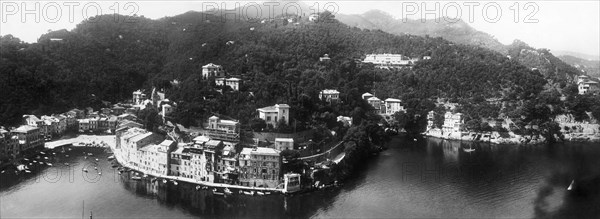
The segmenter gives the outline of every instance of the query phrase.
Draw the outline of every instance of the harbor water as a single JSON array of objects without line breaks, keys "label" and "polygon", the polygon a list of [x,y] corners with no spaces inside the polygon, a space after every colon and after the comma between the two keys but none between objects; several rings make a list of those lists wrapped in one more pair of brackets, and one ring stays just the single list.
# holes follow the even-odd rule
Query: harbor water
[{"label": "harbor water", "polygon": [[[145,178],[138,180],[131,179],[132,172],[119,173],[107,159],[109,155],[101,148],[73,148],[64,152],[59,147],[36,159],[45,163],[50,162],[53,166],[32,164],[31,173],[6,171],[0,175],[0,218],[88,218],[91,211],[94,217],[111,218],[204,218],[227,217],[276,218],[294,217],[305,218],[438,218],[442,217],[463,218],[488,218],[492,217],[527,218],[569,217],[574,218],[600,218],[600,145],[589,143],[562,143],[531,146],[501,145],[452,141],[430,138],[409,138],[400,137],[392,139],[387,150],[361,164],[342,186],[314,192],[287,196],[276,194],[261,196],[251,196],[240,194],[236,191],[231,195],[223,196],[213,195],[210,190],[196,190],[196,185],[181,183],[176,184]],[[575,187],[570,191],[566,189],[573,181]]]}]

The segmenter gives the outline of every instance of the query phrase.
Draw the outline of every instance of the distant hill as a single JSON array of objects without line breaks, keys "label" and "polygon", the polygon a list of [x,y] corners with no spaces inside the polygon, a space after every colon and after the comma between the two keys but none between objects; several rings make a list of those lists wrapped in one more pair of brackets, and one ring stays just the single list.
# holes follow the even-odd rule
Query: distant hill
[{"label": "distant hill", "polygon": [[[515,60],[532,69],[537,69],[548,79],[552,82],[562,81],[563,82],[572,81],[575,76],[582,73],[580,71],[557,58],[546,49],[536,49],[517,39],[512,45],[504,45],[497,40],[492,36],[484,32],[476,30],[463,21],[452,23],[441,18],[439,23],[427,19],[425,23],[420,20],[411,20],[409,19],[405,22],[399,19],[395,19],[391,15],[379,10],[372,10],[363,14],[357,15],[338,15],[335,17],[342,22],[350,26],[374,30],[380,30],[398,35],[414,35],[436,37],[441,37],[454,43],[482,47],[510,56]],[[588,71],[595,72],[593,66],[588,64]]]},{"label": "distant hill", "polygon": [[556,56],[572,56],[581,59],[593,61],[594,60],[600,60],[600,56],[596,55],[592,55],[581,53],[571,51],[557,50],[553,50],[552,53]]},{"label": "distant hill", "polygon": [[573,66],[581,71],[586,73],[588,75],[595,77],[600,77],[600,60],[591,60],[583,59],[578,57],[567,55],[561,55],[557,57],[567,63]]},{"label": "distant hill", "polygon": [[372,10],[359,15],[348,15],[338,14],[335,18],[348,25],[354,27],[370,29],[377,29],[397,35],[407,34],[423,36],[428,35],[432,37],[442,37],[452,42],[470,45],[474,45],[488,48],[501,53],[506,53],[506,49],[504,45],[497,40],[492,36],[482,31],[478,31],[470,26],[462,20],[454,23],[446,21],[445,19],[440,19],[440,22],[435,22],[427,19],[425,23],[420,20],[415,20],[407,19],[405,23],[402,19],[395,19],[388,13],[378,10]]}]

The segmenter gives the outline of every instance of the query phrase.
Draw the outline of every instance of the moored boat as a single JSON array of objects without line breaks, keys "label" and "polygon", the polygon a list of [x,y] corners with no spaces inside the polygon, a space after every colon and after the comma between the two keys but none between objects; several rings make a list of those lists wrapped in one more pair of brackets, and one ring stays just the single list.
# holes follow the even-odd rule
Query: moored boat
[{"label": "moored boat", "polygon": [[233,193],[229,188],[225,188],[224,191],[225,194],[230,195]]},{"label": "moored boat", "polygon": [[260,191],[257,191],[256,194],[261,196],[265,195],[265,193]]},{"label": "moored boat", "polygon": [[223,196],[226,195],[222,192],[218,192],[218,191],[215,187],[212,191],[213,194],[216,195]]}]

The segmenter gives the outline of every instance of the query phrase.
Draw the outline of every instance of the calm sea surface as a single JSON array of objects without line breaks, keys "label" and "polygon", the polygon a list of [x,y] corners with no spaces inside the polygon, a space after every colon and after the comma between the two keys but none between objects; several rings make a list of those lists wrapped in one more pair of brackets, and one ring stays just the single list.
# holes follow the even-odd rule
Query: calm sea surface
[{"label": "calm sea surface", "polygon": [[[40,166],[32,169],[32,173],[4,173],[0,175],[0,218],[52,218],[61,217],[76,218],[89,218],[90,210],[95,218],[175,218],[198,217],[203,218],[226,217],[278,218],[287,217],[314,218],[433,218],[437,217],[482,218],[496,217],[513,218],[546,218],[550,217],[571,218],[600,218],[600,145],[585,143],[568,143],[534,146],[493,145],[432,139],[414,139],[396,138],[390,144],[389,149],[361,165],[354,175],[339,188],[292,196],[273,195],[267,196],[248,196],[236,195],[225,197],[215,196],[204,190],[196,191],[193,185],[181,183],[176,186],[171,183],[129,180],[129,173],[118,175],[111,165],[102,149],[76,148],[63,154],[59,149],[46,160],[41,156],[39,160],[52,162],[54,166]],[[574,179],[575,184],[573,192],[566,189]],[[463,149],[474,148],[469,154]],[[83,152],[94,154],[84,157]],[[88,169],[87,174],[82,168]]]}]

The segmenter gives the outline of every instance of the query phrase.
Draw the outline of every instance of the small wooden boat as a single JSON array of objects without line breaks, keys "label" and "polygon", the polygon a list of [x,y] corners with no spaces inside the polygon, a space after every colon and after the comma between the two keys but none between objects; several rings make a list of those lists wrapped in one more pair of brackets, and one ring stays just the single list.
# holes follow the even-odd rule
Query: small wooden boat
[{"label": "small wooden boat", "polygon": [[45,152],[40,152],[40,154],[45,155]]},{"label": "small wooden boat", "polygon": [[178,184],[178,182],[177,181],[173,181],[173,183],[176,187]]},{"label": "small wooden boat", "polygon": [[5,170],[1,170],[3,171],[0,171],[0,175],[1,174],[5,173]]},{"label": "small wooden boat", "polygon": [[97,159],[96,157],[95,161],[99,161],[98,157]]},{"label": "small wooden boat", "polygon": [[25,161],[29,161],[29,159],[28,158],[24,158]]},{"label": "small wooden boat", "polygon": [[254,195],[254,191],[243,191],[243,194],[253,196]]},{"label": "small wooden boat", "polygon": [[257,191],[256,194],[261,196],[265,195],[265,193],[260,191]]},{"label": "small wooden boat", "polygon": [[54,166],[50,163],[47,163],[48,166]]},{"label": "small wooden boat", "polygon": [[28,173],[32,173],[31,172],[30,170],[24,170],[24,172]]},{"label": "small wooden boat", "polygon": [[39,162],[40,165],[43,165],[45,163],[43,162]]},{"label": "small wooden boat", "polygon": [[198,184],[195,188],[197,191],[201,189],[201,186],[199,185]]},{"label": "small wooden boat", "polygon": [[115,158],[115,156],[113,155],[110,156],[106,159],[111,160]]},{"label": "small wooden boat", "polygon": [[141,180],[142,178],[138,176],[132,176],[131,179],[136,180]]},{"label": "small wooden boat", "polygon": [[98,172],[98,175],[102,175],[102,173],[100,172]]},{"label": "small wooden boat", "polygon": [[163,179],[162,181],[165,185],[168,181],[166,179]]},{"label": "small wooden boat", "polygon": [[37,160],[33,160],[33,163],[37,163]]},{"label": "small wooden boat", "polygon": [[48,160],[49,158],[48,157],[44,157],[44,159]]},{"label": "small wooden boat", "polygon": [[272,193],[270,192],[265,192],[265,195],[270,195]]},{"label": "small wooden boat", "polygon": [[226,195],[222,192],[218,192],[216,188],[212,190],[212,193],[215,195],[222,196]]},{"label": "small wooden boat", "polygon": [[233,193],[232,191],[227,188],[225,188],[224,191],[225,194],[230,195]]}]

